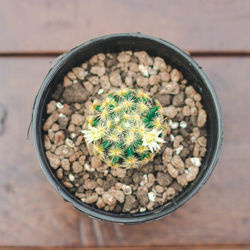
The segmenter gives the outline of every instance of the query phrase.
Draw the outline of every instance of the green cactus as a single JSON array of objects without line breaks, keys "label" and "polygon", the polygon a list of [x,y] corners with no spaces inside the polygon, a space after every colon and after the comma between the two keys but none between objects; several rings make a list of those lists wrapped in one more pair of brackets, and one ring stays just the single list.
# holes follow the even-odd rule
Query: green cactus
[{"label": "green cactus", "polygon": [[165,133],[166,128],[161,111],[162,108],[158,100],[154,100],[147,94],[139,90],[123,89],[121,90],[116,90],[108,93],[103,100],[96,100],[94,101],[88,117],[84,126],[87,129],[83,131],[86,142],[93,144],[95,154],[108,165],[112,167],[121,167],[125,168],[134,167],[145,164],[154,157],[155,153],[160,149],[159,143],[164,143],[163,137]]}]

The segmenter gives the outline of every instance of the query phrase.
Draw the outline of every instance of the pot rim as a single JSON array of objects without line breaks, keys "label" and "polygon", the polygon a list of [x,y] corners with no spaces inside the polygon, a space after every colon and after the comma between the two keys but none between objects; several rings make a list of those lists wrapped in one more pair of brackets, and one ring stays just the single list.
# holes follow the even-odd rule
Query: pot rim
[{"label": "pot rim", "polygon": [[[64,199],[64,200],[69,202],[76,208],[81,211],[86,213],[91,217],[103,220],[125,224],[135,224],[145,222],[149,222],[153,220],[159,219],[173,212],[189,200],[206,182],[210,176],[216,165],[221,151],[223,137],[222,118],[220,105],[214,89],[209,79],[200,66],[187,54],[179,48],[172,44],[160,38],[157,38],[139,33],[118,33],[116,34],[110,34],[92,39],[75,47],[68,52],[60,56],[58,62],[50,69],[43,82],[34,101],[32,116],[33,138],[37,155],[43,172],[51,184]],[[41,154],[42,148],[40,135],[37,130],[37,125],[39,121],[38,116],[39,109],[42,102],[43,93],[47,88],[52,79],[57,73],[58,69],[62,67],[67,61],[70,58],[80,50],[85,47],[93,43],[99,42],[114,38],[124,38],[127,37],[141,39],[139,38],[150,40],[156,43],[161,44],[170,48],[187,60],[190,66],[194,67],[195,71],[199,74],[202,80],[209,92],[213,100],[215,111],[218,130],[217,133],[216,147],[210,161],[210,163],[206,171],[200,179],[198,184],[176,202],[174,200],[170,201],[156,209],[142,213],[130,214],[118,214],[110,212],[106,212],[100,209],[94,208],[81,202],[78,198],[68,192],[64,186],[60,183],[58,179],[53,176],[49,170],[48,165],[44,160]]]}]

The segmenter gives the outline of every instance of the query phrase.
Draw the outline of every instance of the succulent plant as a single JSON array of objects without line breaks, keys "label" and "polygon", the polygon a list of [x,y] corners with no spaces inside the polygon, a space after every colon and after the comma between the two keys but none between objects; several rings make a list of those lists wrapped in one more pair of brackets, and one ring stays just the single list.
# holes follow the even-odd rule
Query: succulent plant
[{"label": "succulent plant", "polygon": [[93,144],[95,154],[109,166],[114,167],[121,167],[125,168],[134,167],[145,164],[154,158],[155,153],[160,150],[160,144],[164,142],[163,138],[165,134],[166,128],[161,111],[162,108],[158,100],[154,100],[147,94],[140,90],[129,89],[113,90],[105,95],[103,99],[94,101],[92,107],[84,125],[86,129],[82,131],[84,135],[86,142]]}]

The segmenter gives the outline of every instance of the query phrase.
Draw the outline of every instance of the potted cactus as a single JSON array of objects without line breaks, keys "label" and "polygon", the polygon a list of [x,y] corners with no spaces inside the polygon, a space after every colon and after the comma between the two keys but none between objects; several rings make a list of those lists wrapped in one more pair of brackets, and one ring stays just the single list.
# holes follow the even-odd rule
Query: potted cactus
[{"label": "potted cactus", "polygon": [[70,202],[79,210],[99,219],[128,224],[146,222],[165,216],[178,208],[194,195],[207,180],[215,166],[219,155],[222,139],[221,113],[216,95],[206,75],[192,58],[173,45],[163,40],[139,34],[117,34],[94,39],[75,48],[65,54],[49,72],[36,97],[33,114],[34,142],[43,171],[48,179],[65,200]]}]

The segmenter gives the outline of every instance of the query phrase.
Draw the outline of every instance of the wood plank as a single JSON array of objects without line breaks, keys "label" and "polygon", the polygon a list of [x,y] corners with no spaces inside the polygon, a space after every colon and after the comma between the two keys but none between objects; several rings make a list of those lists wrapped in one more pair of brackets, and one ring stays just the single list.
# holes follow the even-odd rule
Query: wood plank
[{"label": "wood plank", "polygon": [[0,73],[1,77],[0,90],[0,101],[7,109],[8,114],[5,123],[5,131],[0,137],[0,245],[34,245],[40,246],[47,245],[62,245],[105,246],[171,245],[236,244],[250,244],[250,205],[249,196],[250,184],[249,180],[250,176],[249,168],[250,162],[250,136],[249,129],[250,119],[248,110],[250,105],[249,92],[249,78],[250,58],[198,58],[199,62],[204,68],[213,82],[220,97],[224,118],[225,136],[222,156],[218,165],[211,178],[201,191],[188,203],[171,216],[153,223],[131,226],[123,226],[89,219],[86,215],[81,215],[79,223],[78,214],[70,205],[66,204],[54,190],[42,174],[33,148],[32,141],[25,141],[26,131],[28,126],[34,97],[44,77],[51,65],[49,63],[50,58],[31,58],[0,58]]},{"label": "wood plank", "polygon": [[0,53],[34,52],[37,53],[42,52],[46,53],[66,51],[79,44],[95,37],[110,33],[133,32],[140,32],[165,39],[177,45],[186,50],[195,51],[223,51],[227,52],[234,51],[250,51],[250,35],[245,31],[250,25],[250,0],[212,0],[208,1],[194,0],[192,2],[184,0],[160,0],[156,1],[144,0],[125,1],[121,0],[95,0],[91,1],[87,0],[63,0],[59,1],[49,0],[40,1],[38,0],[1,0],[0,7],[0,28],[1,32],[0,43]]},{"label": "wood plank", "polygon": [[250,203],[249,199],[250,181],[249,183],[250,173],[249,169],[250,163],[250,134],[249,129],[250,119],[249,112],[250,102],[249,93],[250,89],[249,80],[250,58],[198,58],[198,61],[208,74],[212,81],[217,91],[221,102],[224,121],[224,143],[221,158],[211,178],[195,197],[173,214],[165,218],[155,222],[139,225],[127,226],[98,221],[98,227],[102,234],[102,241],[104,246],[108,245],[113,246],[121,244],[125,246],[136,245],[176,245],[197,244],[201,245],[206,244],[239,244],[241,243],[250,244]]},{"label": "wood plank", "polygon": [[50,65],[48,58],[40,59],[28,59],[30,58],[16,59],[13,58],[9,59],[0,59],[0,73],[1,77],[0,90],[0,102],[7,108],[7,115],[4,125],[4,132],[0,136],[0,199],[1,203],[0,210],[0,245],[63,245],[79,245],[80,243],[78,212],[63,200],[56,192],[48,182],[42,173],[37,159],[35,153],[32,140],[26,140],[26,133],[31,117],[31,113],[34,97]]},{"label": "wood plank", "polygon": [[180,250],[178,249],[187,250],[216,250],[214,249],[223,250],[235,250],[250,249],[250,245],[210,245],[206,246],[184,246],[180,248],[180,246],[156,246],[158,247],[153,246],[149,246],[149,247],[145,246],[139,247],[140,246],[134,247],[83,247],[4,247],[0,247],[0,250],[17,250],[15,249],[22,250],[73,250]]}]

